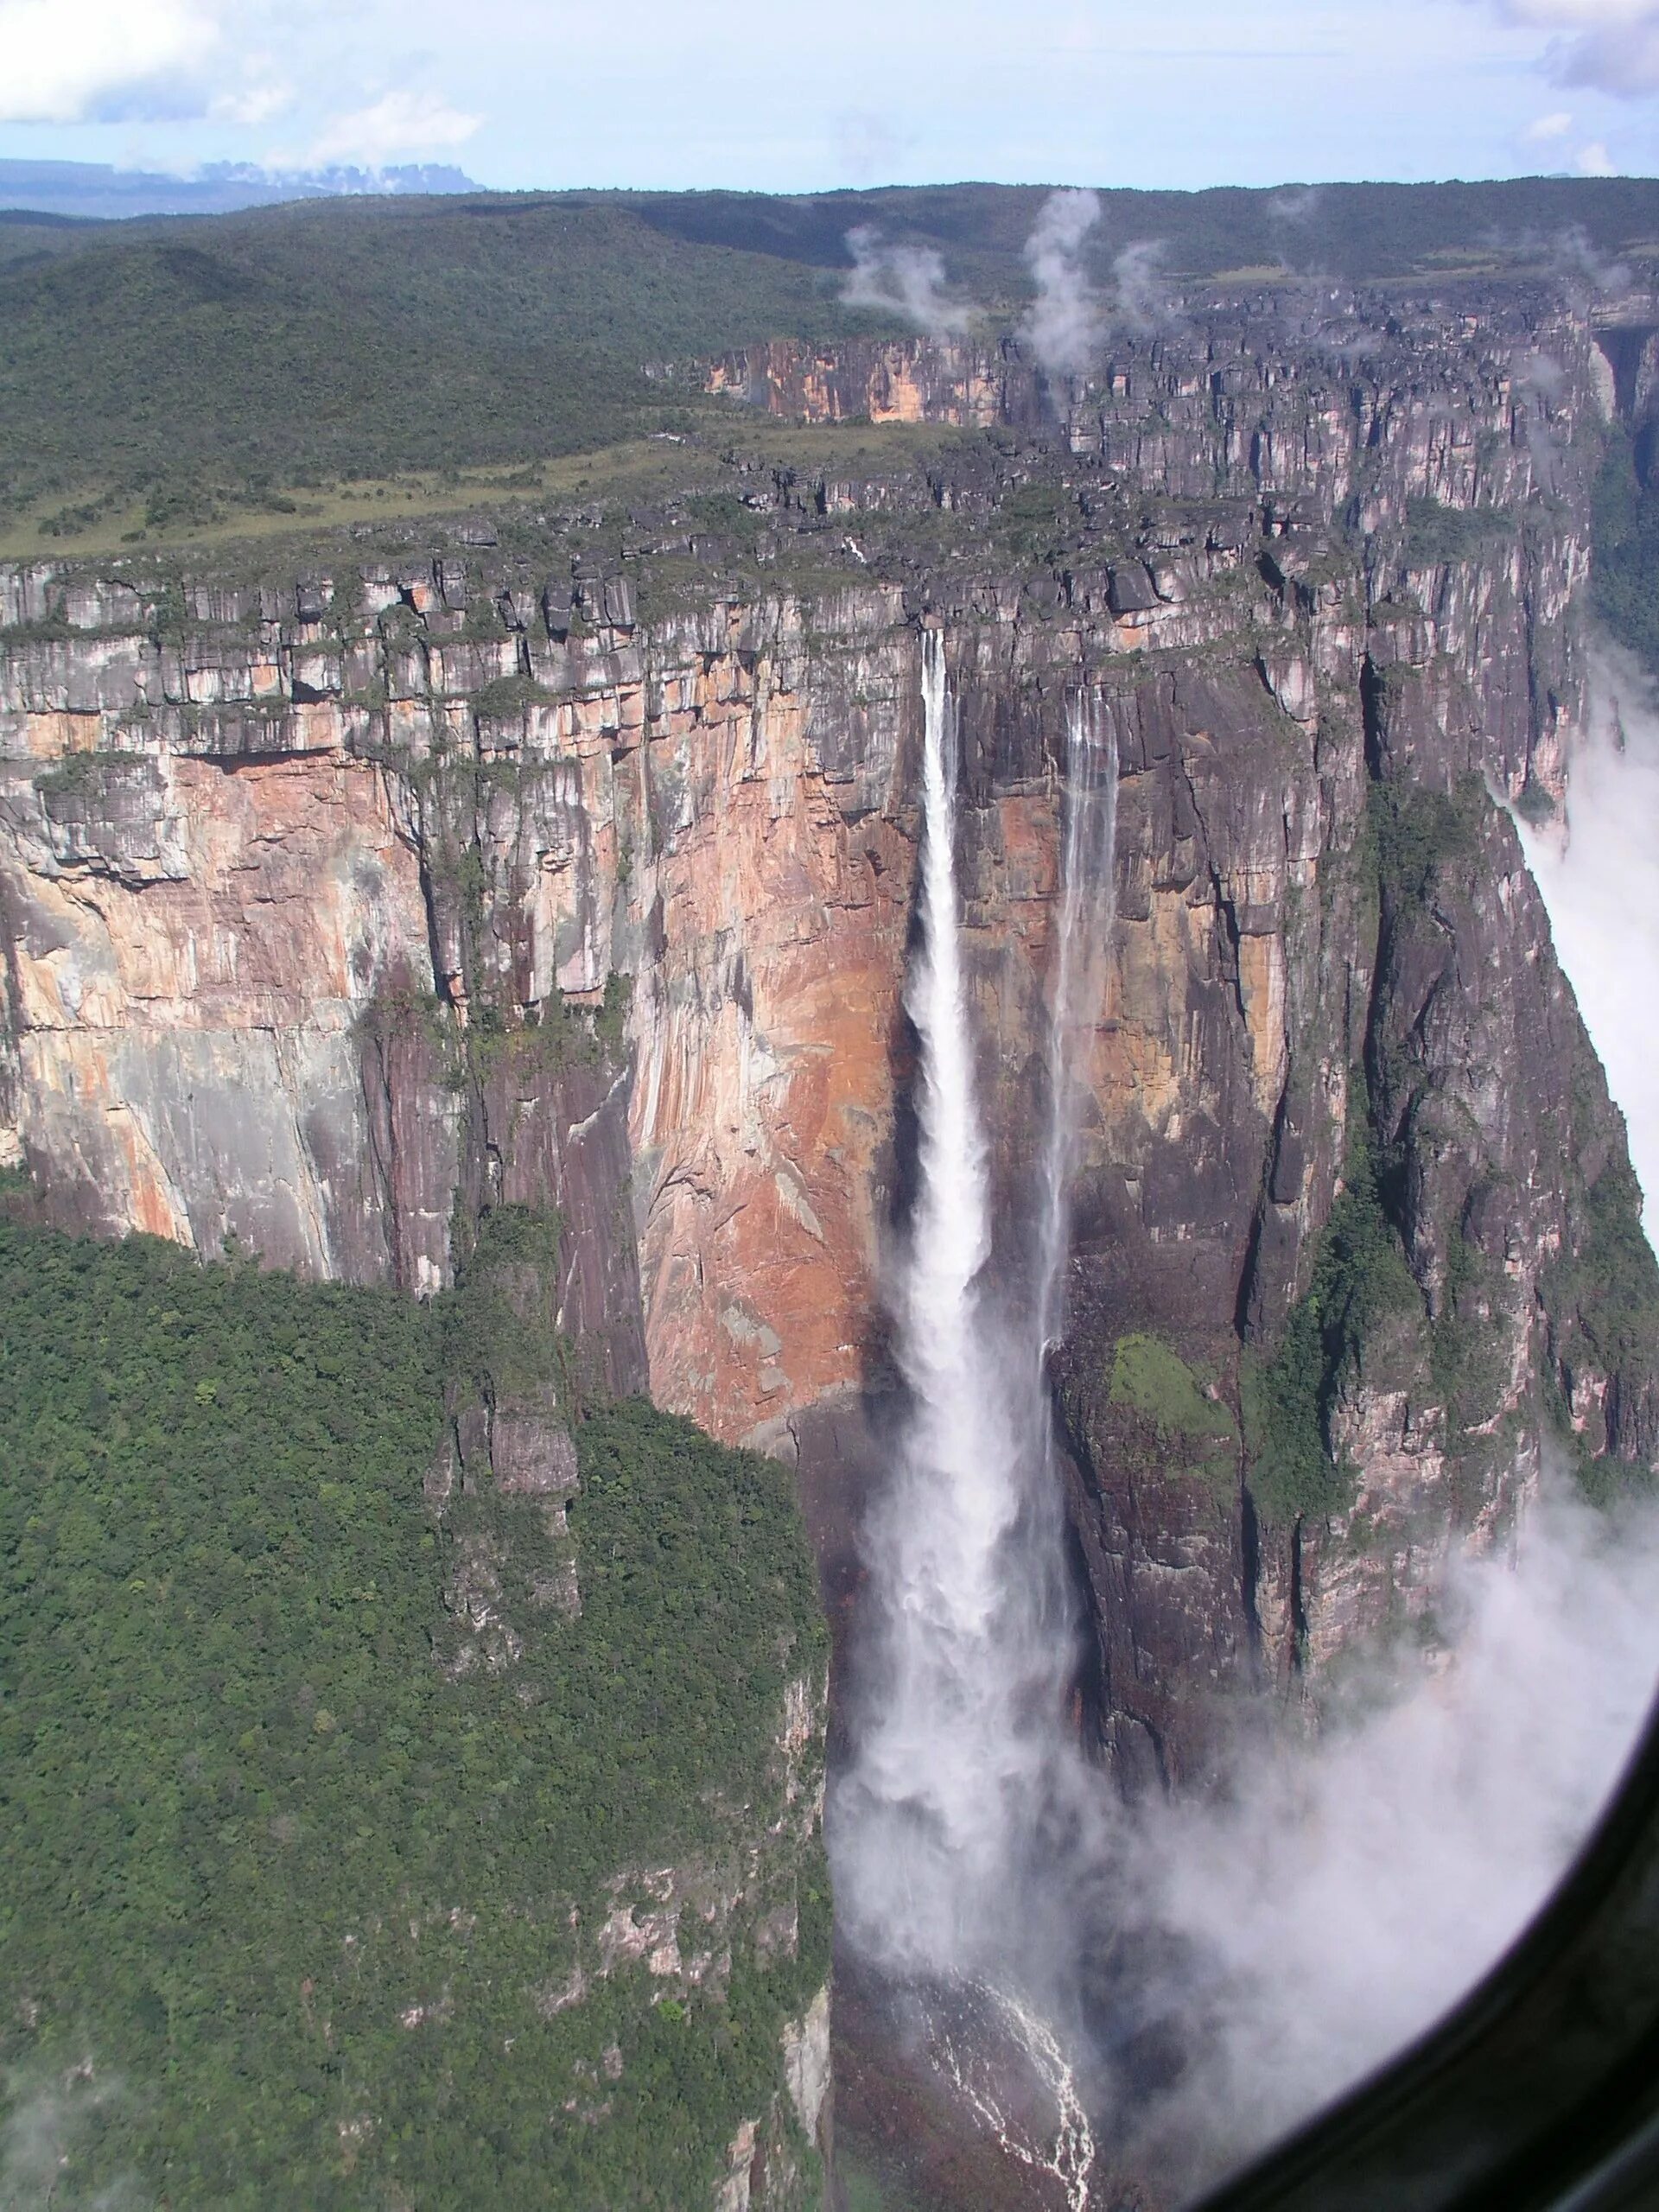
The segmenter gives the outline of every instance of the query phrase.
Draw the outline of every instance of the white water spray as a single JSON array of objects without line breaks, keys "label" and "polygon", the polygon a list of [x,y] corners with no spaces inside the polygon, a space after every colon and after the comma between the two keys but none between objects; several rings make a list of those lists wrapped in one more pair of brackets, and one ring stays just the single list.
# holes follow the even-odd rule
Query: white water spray
[{"label": "white water spray", "polygon": [[[1122,1810],[1067,1747],[1060,1711],[1070,1621],[1053,1609],[1061,1527],[1043,1366],[1060,1332],[1081,1070],[1111,875],[1113,763],[1081,706],[1070,728],[1063,875],[1052,961],[1047,1071],[1052,1109],[1034,1178],[1030,1312],[1020,1326],[1001,1325],[981,1276],[991,1244],[987,1160],[976,1101],[953,855],[955,734],[938,643],[927,641],[922,937],[908,1000],[921,1048],[919,1180],[913,1242],[895,1319],[912,1406],[892,1487],[868,1530],[872,1587],[881,1612],[856,1759],[836,1792],[832,1838],[842,1933],[908,1989],[917,2048],[969,2118],[1075,2212],[1090,2205],[1101,2113],[1109,2107],[1117,2157],[1150,2156],[1166,2184],[1197,2186],[1301,2114],[1432,2019],[1496,1953],[1549,1886],[1612,1779],[1648,1697],[1658,1631],[1641,1600],[1659,1554],[1659,1520],[1633,1514],[1611,1530],[1570,1504],[1540,1515],[1515,1571],[1495,1559],[1452,1577],[1468,1616],[1456,1662],[1314,1748],[1284,1745],[1241,1764],[1224,1800]],[[1602,910],[1575,959],[1567,905],[1554,896],[1557,928],[1631,1119],[1635,1154],[1656,1163],[1650,1061],[1633,1014],[1654,957],[1623,908]],[[1112,2042],[1092,2048],[1064,1961],[1114,1927],[1160,1938],[1125,1971],[1125,2032],[1147,2023],[1183,2053],[1186,2072],[1149,2096]],[[1572,803],[1580,868],[1631,881],[1658,746],[1632,683],[1623,692],[1626,750],[1602,747],[1628,832],[1617,842],[1597,806],[1593,759],[1575,763]],[[1094,1978],[1087,2011],[1097,2021],[1103,1985]]]},{"label": "white water spray", "polygon": [[[895,1335],[910,1403],[894,1477],[865,1531],[878,1618],[870,1643],[856,1755],[836,1790],[832,1825],[841,1927],[857,1951],[893,1974],[949,1993],[925,2037],[937,2064],[1013,2158],[1052,2175],[1082,2212],[1095,2148],[1068,2056],[1030,1991],[1029,1914],[1042,1891],[1042,1827],[1082,1774],[1062,1718],[1073,1638],[1063,1562],[1063,1524],[1043,1362],[1058,1326],[1076,1135],[1074,1046],[1098,972],[1096,911],[1110,896],[1116,755],[1094,745],[1090,715],[1080,702],[1070,720],[1068,804],[1047,1052],[1051,1104],[1033,1228],[1033,1309],[1027,1325],[1011,1329],[995,1315],[982,1278],[992,1243],[988,1154],[976,1100],[969,1003],[963,972],[954,848],[957,734],[941,639],[924,637],[924,820],[919,907],[922,935],[906,1000],[919,1044],[918,1192]],[[997,2048],[1014,2053],[1054,2109],[1052,2140],[1010,2118],[996,2088]]]},{"label": "white water spray", "polygon": [[920,952],[912,963],[906,1004],[920,1044],[918,1192],[895,1337],[911,1403],[897,1472],[866,1532],[880,1616],[857,1758],[836,1795],[838,1884],[845,1929],[861,1952],[893,1971],[937,1975],[970,1974],[995,1960],[1005,1944],[1016,1839],[1027,1833],[1051,1728],[1041,1709],[1053,1658],[1030,1632],[1030,1590],[1007,1558],[1026,1493],[1018,1404],[986,1325],[979,1280],[991,1248],[986,1150],[976,1099],[971,1036],[961,963],[954,851],[956,728],[939,638],[924,639],[925,751]]}]

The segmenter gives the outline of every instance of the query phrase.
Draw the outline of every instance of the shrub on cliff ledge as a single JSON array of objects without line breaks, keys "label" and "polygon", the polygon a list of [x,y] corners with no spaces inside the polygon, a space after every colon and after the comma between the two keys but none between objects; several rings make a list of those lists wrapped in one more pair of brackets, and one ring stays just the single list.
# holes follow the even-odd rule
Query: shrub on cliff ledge
[{"label": "shrub on cliff ledge", "polygon": [[1269,1361],[1246,1357],[1241,1375],[1250,1489],[1265,1519],[1279,1526],[1343,1511],[1352,1499],[1354,1474],[1332,1448],[1331,1418],[1342,1381],[1358,1368],[1368,1333],[1389,1315],[1421,1310],[1421,1300],[1396,1233],[1383,1211],[1370,1140],[1361,1133],[1351,1144],[1343,1190],[1332,1208],[1319,1246],[1310,1289],[1288,1318],[1278,1350]]},{"label": "shrub on cliff ledge", "polygon": [[1466,509],[1447,507],[1431,499],[1412,499],[1407,504],[1404,556],[1408,566],[1418,569],[1489,558],[1495,546],[1516,534],[1516,518],[1506,510],[1491,507]]},{"label": "shrub on cliff ledge", "polygon": [[1174,1349],[1155,1336],[1136,1332],[1119,1338],[1114,1350],[1109,1389],[1111,1404],[1138,1414],[1156,1433],[1160,1450],[1173,1446],[1171,1457],[1183,1459],[1190,1473],[1221,1490],[1230,1490],[1236,1479],[1238,1433],[1230,1410],[1205,1393],[1198,1376]]}]

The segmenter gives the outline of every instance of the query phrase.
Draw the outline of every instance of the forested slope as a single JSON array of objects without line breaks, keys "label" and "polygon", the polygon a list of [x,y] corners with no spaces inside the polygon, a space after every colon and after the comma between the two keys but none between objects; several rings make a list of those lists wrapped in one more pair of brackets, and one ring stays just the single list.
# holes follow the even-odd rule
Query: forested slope
[{"label": "forested slope", "polygon": [[7,1869],[0,1913],[0,2056],[12,2085],[3,2199],[67,2204],[680,2207],[710,2201],[740,2122],[759,2119],[804,2186],[814,2160],[783,2090],[783,2030],[804,2016],[827,1975],[828,1912],[806,1716],[822,1675],[815,1590],[786,1472],[635,1402],[594,1413],[578,1432],[580,1489],[569,1509],[580,1611],[572,1615],[562,1531],[540,1499],[480,1494],[468,1502],[474,1555],[484,1528],[523,1649],[511,1663],[458,1664],[442,1590],[456,1604],[456,1522],[423,1502],[442,1428],[444,1313],[389,1294],[308,1286],[239,1261],[209,1267],[149,1238],[104,1247],[0,1224],[0,1764]]}]

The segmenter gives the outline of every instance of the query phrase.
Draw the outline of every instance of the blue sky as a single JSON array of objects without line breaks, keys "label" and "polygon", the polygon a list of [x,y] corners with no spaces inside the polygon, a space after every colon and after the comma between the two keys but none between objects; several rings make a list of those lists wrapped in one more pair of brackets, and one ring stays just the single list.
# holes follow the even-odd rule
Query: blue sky
[{"label": "blue sky", "polygon": [[1659,170],[1659,0],[1396,0],[1386,10],[1347,0],[1182,0],[1158,10],[1140,0],[1052,0],[1033,15],[982,0],[845,0],[806,10],[785,0],[0,0],[0,156],[93,160],[188,173],[209,161],[249,161],[280,168],[448,161],[490,186],[743,187],[779,190],[961,179],[1173,187],[1340,179]]}]

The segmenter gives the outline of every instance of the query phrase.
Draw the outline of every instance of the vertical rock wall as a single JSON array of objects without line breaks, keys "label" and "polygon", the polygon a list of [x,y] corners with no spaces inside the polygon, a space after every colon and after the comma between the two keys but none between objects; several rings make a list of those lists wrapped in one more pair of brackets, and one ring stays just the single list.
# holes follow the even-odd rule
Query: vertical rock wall
[{"label": "vertical rock wall", "polygon": [[[1611,1351],[1586,1260],[1623,1174],[1623,1142],[1500,802],[1554,804],[1583,681],[1570,607],[1586,569],[1587,487],[1605,380],[1582,325],[1514,298],[1453,315],[1344,306],[1339,332],[1247,316],[1125,351],[1100,386],[1065,394],[1058,443],[980,443],[875,486],[778,472],[763,491],[773,575],[641,617],[650,560],[564,554],[563,569],[479,543],[250,582],[38,569],[5,574],[0,679],[0,906],[7,968],[1,1091],[9,1141],[61,1219],[107,1232],[138,1225],[213,1251],[227,1235],[314,1273],[441,1287],[495,1208],[558,1219],[556,1321],[610,1389],[642,1387],[723,1437],[787,1446],[808,1415],[884,1387],[881,1248],[904,1203],[909,1046],[900,1000],[916,852],[917,620],[945,626],[964,742],[963,879],[1006,1282],[1017,1283],[1041,1091],[1068,700],[1089,689],[1121,759],[1116,929],[1094,1036],[1068,1336],[1055,1371],[1075,1459],[1074,1515],[1098,1634],[1087,1703],[1128,1777],[1200,1774],[1232,1694],[1299,1679],[1395,1610],[1422,1605],[1446,1544],[1502,1522],[1550,1414],[1590,1452],[1649,1461],[1656,1433],[1647,1352]],[[1355,1200],[1356,1160],[1376,1185],[1397,1296],[1321,1376],[1325,1442],[1361,1472],[1310,1497],[1264,1478],[1261,1389]],[[868,362],[819,363],[815,385],[772,357],[739,379],[782,409],[851,413]],[[963,361],[912,352],[900,414],[946,408]],[[1067,518],[1042,553],[1014,552],[1008,517],[1039,493]],[[984,405],[1013,426],[1053,399],[1005,378]]]}]

